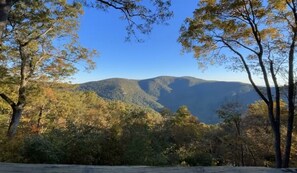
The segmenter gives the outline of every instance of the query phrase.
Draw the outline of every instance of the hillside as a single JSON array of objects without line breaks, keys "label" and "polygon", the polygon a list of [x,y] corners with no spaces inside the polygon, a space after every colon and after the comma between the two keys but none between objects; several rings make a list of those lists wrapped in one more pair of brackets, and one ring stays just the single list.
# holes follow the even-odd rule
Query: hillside
[{"label": "hillside", "polygon": [[237,82],[230,82],[210,81],[189,77],[176,77],[162,76],[156,78],[141,80],[133,80],[116,78],[92,82],[84,83],[79,86],[80,90],[89,91],[94,91],[101,97],[114,100],[119,100],[144,106],[148,106],[156,110],[158,110],[164,107],[168,108],[173,111],[177,110],[182,105],[186,105],[193,114],[199,117],[202,122],[209,123],[217,123],[219,120],[216,114],[216,110],[225,102],[230,101],[238,101],[244,105],[247,105],[259,99],[257,95],[254,91],[251,85]]}]

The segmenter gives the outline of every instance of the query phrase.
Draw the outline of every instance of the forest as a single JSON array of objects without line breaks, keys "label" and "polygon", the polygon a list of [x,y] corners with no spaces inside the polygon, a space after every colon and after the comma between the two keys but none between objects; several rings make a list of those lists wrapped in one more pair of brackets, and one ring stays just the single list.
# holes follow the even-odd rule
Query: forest
[{"label": "forest", "polygon": [[[2,100],[1,105],[1,151],[0,161],[10,162],[33,163],[85,164],[98,165],[150,165],[157,166],[164,165],[207,166],[231,165],[238,166],[274,166],[274,159],[272,133],[269,121],[266,116],[267,110],[264,102],[260,101],[250,105],[247,111],[242,111],[240,103],[230,103],[221,106],[218,112],[223,122],[215,125],[208,125],[200,122],[198,118],[192,115],[184,105],[174,112],[164,109],[158,112],[151,109],[116,101],[110,101],[100,98],[93,92],[85,92],[77,91],[75,86],[62,84],[46,84],[42,86],[35,86],[35,93],[28,96],[28,102],[16,136],[11,140],[6,138],[6,132],[11,110]],[[292,150],[296,151],[297,138],[294,138]],[[286,114],[285,103],[282,103],[282,114]],[[296,165],[297,157],[292,157],[292,166]]]},{"label": "forest", "polygon": [[[97,50],[82,46],[79,40],[80,19],[86,7],[106,11],[113,9],[122,15],[121,19],[126,22],[127,40],[143,41],[138,35],[150,33],[156,24],[166,24],[175,12],[171,11],[171,0],[134,1],[130,0],[72,0],[42,0],[38,1],[0,0],[0,136],[0,162],[78,164],[103,165],[146,165],[159,166],[163,165],[204,166],[218,166],[222,165],[241,166],[264,166],[280,168],[297,167],[296,144],[296,75],[295,58],[297,34],[297,0],[199,0],[191,18],[186,18],[180,29],[180,36],[176,39],[182,46],[182,52],[192,52],[200,67],[217,64],[235,72],[244,72],[260,100],[248,105],[246,110],[239,102],[226,102],[216,111],[222,122],[210,126],[201,122],[198,115],[193,115],[186,106],[181,105],[177,110],[162,109],[158,111],[128,103],[115,100],[107,100],[98,96],[95,92],[78,90],[78,86],[65,82],[83,66],[87,70],[93,70],[96,65],[93,58],[98,55]],[[261,79],[263,85],[256,84],[256,78]]]}]

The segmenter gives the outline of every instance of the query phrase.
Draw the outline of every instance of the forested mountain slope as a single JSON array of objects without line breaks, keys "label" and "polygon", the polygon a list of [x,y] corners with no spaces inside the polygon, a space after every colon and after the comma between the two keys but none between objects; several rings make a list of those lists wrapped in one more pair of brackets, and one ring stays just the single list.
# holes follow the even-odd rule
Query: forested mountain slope
[{"label": "forested mountain slope", "polygon": [[224,103],[230,101],[237,101],[245,106],[259,99],[257,95],[254,91],[251,85],[237,82],[208,81],[191,77],[176,77],[162,76],[156,78],[141,80],[135,80],[115,78],[92,82],[84,83],[80,85],[79,89],[86,91],[94,91],[101,97],[114,100],[119,100],[144,106],[148,106],[156,110],[159,110],[164,107],[168,108],[173,111],[177,110],[182,105],[186,105],[193,114],[199,117],[202,122],[209,123],[217,123],[219,120],[216,114],[216,110]]}]

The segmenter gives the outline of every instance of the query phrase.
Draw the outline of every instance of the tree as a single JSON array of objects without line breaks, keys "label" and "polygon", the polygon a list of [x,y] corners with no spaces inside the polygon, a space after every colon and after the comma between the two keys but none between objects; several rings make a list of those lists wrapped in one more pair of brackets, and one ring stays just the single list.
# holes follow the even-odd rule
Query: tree
[{"label": "tree", "polygon": [[[268,109],[268,115],[274,135],[274,147],[276,163],[276,167],[288,167],[290,158],[292,134],[294,118],[294,60],[297,32],[297,1],[293,0],[289,1],[251,0],[220,0],[218,1],[208,0],[199,1],[198,8],[195,10],[193,18],[186,18],[186,24],[182,26],[179,41],[183,46],[185,51],[194,51],[196,57],[201,64],[214,63],[222,63],[226,62],[226,66],[233,69],[246,72],[249,80],[255,90],[265,103]],[[279,79],[285,77],[288,88],[288,118],[286,144],[284,155],[282,156],[281,146],[280,121],[280,104],[281,96]],[[254,78],[259,75],[264,84],[264,91],[260,86],[256,84]]]},{"label": "tree", "polygon": [[[267,107],[264,101],[257,101],[249,106],[245,116],[242,121],[243,123],[244,129],[246,136],[246,140],[249,144],[252,151],[253,149],[254,156],[258,163],[265,163],[265,165],[271,165],[275,162],[272,145],[273,143],[273,136],[272,129],[270,125],[268,117],[266,116],[268,111]],[[281,146],[285,146],[286,130],[287,123],[286,121],[287,117],[284,115],[288,115],[287,104],[283,101],[281,101],[281,122],[280,126],[281,130],[281,137],[282,141]],[[291,155],[291,159],[290,163],[291,167],[296,165],[296,159],[295,155]],[[296,141],[296,137],[292,138],[292,150],[295,150]],[[294,137],[296,132],[297,131],[293,131],[293,135]]]},{"label": "tree", "polygon": [[[46,60],[48,55],[42,51],[52,48],[47,47],[45,48],[46,43],[41,43],[43,37],[48,36],[55,38],[58,35],[53,34],[53,26],[50,25],[56,18],[59,22],[63,21],[61,17],[62,13],[58,12],[55,17],[54,15],[48,17],[48,10],[59,11],[60,9],[69,10],[70,13],[71,8],[67,9],[64,7],[72,5],[63,0],[56,3],[44,1],[40,2],[40,5],[47,7],[46,8],[37,12],[32,10],[32,4],[38,4],[38,2],[25,2],[18,0],[0,0],[0,45],[1,61],[0,72],[1,76],[8,76],[13,77],[11,71],[7,67],[8,62],[13,62],[9,58],[10,54],[16,54],[17,51],[20,55],[20,58],[25,57],[24,50],[32,49],[35,45],[36,50],[32,50],[32,56],[34,51],[39,53],[36,57],[43,55],[41,59],[32,58],[31,63],[28,63],[31,73],[26,77],[24,73],[26,65],[22,66],[23,70],[20,71],[20,79],[22,82],[19,92],[19,97],[17,102],[2,92],[0,92],[0,97],[12,106],[14,112],[23,112],[18,110],[25,106],[24,86],[27,85],[27,80],[32,77],[34,71],[51,70],[56,69],[56,71],[52,71],[50,75],[52,76],[57,73],[56,78],[61,77],[61,75],[56,72],[70,73],[74,72],[73,66],[64,63],[64,61],[55,61],[59,64],[57,67],[52,60],[52,66],[42,67],[44,69],[36,69],[35,65],[42,64],[39,60],[50,62]],[[77,7],[84,5],[99,8],[97,9],[105,10],[112,8],[119,10],[124,14],[124,19],[128,21],[127,30],[129,35],[136,35],[136,30],[140,31],[141,33],[146,34],[150,32],[154,23],[162,23],[172,16],[172,12],[169,10],[170,0],[151,0],[149,5],[138,2],[122,0],[121,1],[107,0],[95,0],[93,1],[77,0],[72,3]],[[66,49],[72,49],[74,54],[74,49],[78,50],[78,47],[70,47],[60,50],[64,57],[67,53]],[[75,16],[70,15],[63,20],[67,23],[71,23],[70,18]],[[15,50],[11,51],[7,46],[12,42]],[[35,31],[33,31],[34,28],[29,28],[31,22],[36,22],[35,26]],[[44,5],[45,3],[50,4],[50,3],[54,4],[52,9],[47,8],[48,6]],[[20,21],[25,19],[28,16],[28,20],[32,19],[32,21],[26,21],[24,25]],[[58,70],[59,65],[64,65],[64,67],[68,66],[67,70],[61,68]],[[87,50],[83,48],[79,48],[81,52],[87,52]],[[13,118],[11,122],[16,122],[18,125],[18,120]],[[22,10],[22,15],[17,15],[19,11],[17,10]],[[75,60],[70,58],[66,61],[70,62]],[[34,18],[33,19],[32,12],[38,17]],[[10,129],[16,127],[11,124]],[[72,43],[76,42],[75,36]],[[15,36],[19,37],[19,33],[21,37],[16,39]],[[37,19],[39,18],[44,19],[44,21]],[[81,14],[81,9],[77,11]],[[82,59],[86,59],[86,56],[82,57]],[[17,62],[17,57],[13,61]],[[70,14],[74,15],[73,10]],[[75,25],[73,29],[77,29]],[[67,35],[67,31],[63,33]],[[151,8],[156,7],[155,10]],[[90,63],[92,61],[86,60]],[[18,44],[19,47],[15,46]]]},{"label": "tree", "polygon": [[0,39],[2,36],[2,34],[7,22],[9,12],[13,3],[13,0],[1,0],[0,3]]},{"label": "tree", "polygon": [[78,17],[82,12],[82,6],[76,3],[68,4],[64,1],[57,2],[44,0],[45,1],[20,2],[15,5],[10,13],[9,19],[9,23],[6,28],[3,39],[3,49],[0,55],[0,68],[4,74],[0,80],[1,83],[9,86],[15,90],[9,93],[4,91],[0,91],[0,97],[4,100],[11,106],[12,112],[8,133],[9,138],[14,136],[25,106],[27,98],[27,94],[28,88],[33,81],[55,81],[60,80],[76,72],[77,70],[74,64],[81,61],[85,61],[91,69],[94,65],[91,59],[95,52],[92,52],[80,46],[77,42]]},{"label": "tree", "polygon": [[199,165],[204,166],[211,165],[211,161],[210,156],[205,150],[205,148],[200,146],[202,137],[203,129],[203,125],[199,121],[197,117],[193,116],[186,106],[180,106],[176,112],[174,116],[169,116],[167,121],[165,125],[165,132],[169,146],[165,154],[168,156],[169,163],[174,164],[188,164],[192,166]]},{"label": "tree", "polygon": [[235,135],[231,137],[236,140],[233,142],[236,145],[234,149],[234,152],[238,152],[239,157],[240,163],[241,166],[245,166],[244,157],[244,145],[242,131],[242,121],[243,111],[243,107],[240,103],[236,102],[230,102],[221,106],[217,111],[217,113],[222,120],[223,118],[224,123],[227,125],[231,126],[231,128],[234,133],[235,130]]},{"label": "tree", "polygon": [[266,105],[264,101],[258,101],[248,106],[248,109],[245,116],[242,121],[243,122],[244,130],[246,137],[247,138],[245,138],[249,145],[250,149],[250,153],[252,153],[254,159],[256,164],[263,164],[260,166],[272,166],[275,159],[273,149],[273,134],[267,114],[268,110]]},{"label": "tree", "polygon": [[[114,9],[119,11],[123,13],[122,19],[127,20],[127,25],[126,30],[127,28],[128,35],[127,39],[129,39],[131,35],[136,37],[136,33],[139,32],[143,34],[148,34],[152,29],[153,24],[157,23],[158,24],[163,23],[171,17],[173,13],[169,9],[171,4],[171,0],[151,0],[146,4],[141,1],[125,0],[75,0],[74,2],[80,3],[86,6],[96,8],[103,10]],[[7,23],[9,13],[14,5],[23,1],[19,0],[0,0],[0,46],[2,41],[1,37]]]}]

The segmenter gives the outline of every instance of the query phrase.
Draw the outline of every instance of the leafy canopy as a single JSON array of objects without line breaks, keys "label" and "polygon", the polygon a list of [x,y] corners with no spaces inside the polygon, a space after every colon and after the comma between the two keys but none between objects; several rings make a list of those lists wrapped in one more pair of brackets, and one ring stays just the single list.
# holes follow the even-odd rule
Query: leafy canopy
[{"label": "leafy canopy", "polygon": [[[241,0],[243,1],[233,0],[203,0],[198,3],[198,8],[193,12],[193,17],[185,19],[185,24],[181,28],[181,34],[178,40],[182,45],[185,51],[193,51],[196,57],[201,65],[216,63],[225,63],[235,70],[244,70],[248,67],[252,72],[259,73],[259,62],[258,55],[261,55],[263,62],[268,62],[273,61],[275,70],[279,70],[284,69],[287,56],[283,54],[288,51],[289,44],[287,41],[291,27],[296,25],[291,22],[292,16],[285,1]],[[267,63],[267,68],[269,67],[269,63]]]},{"label": "leafy canopy", "polygon": [[58,80],[71,75],[78,70],[77,69],[74,64],[80,61],[84,61],[88,63],[88,68],[93,68],[94,64],[91,59],[95,52],[87,50],[78,43],[78,39],[77,32],[79,24],[78,20],[79,16],[83,13],[81,4],[77,3],[70,4],[63,0],[56,1],[46,0],[42,0],[40,1],[22,1],[13,5],[9,18],[9,23],[6,28],[3,39],[4,48],[0,55],[0,70],[4,77],[1,78],[1,81],[13,80],[17,82],[21,77],[21,75],[25,75],[25,79],[51,79]]}]

